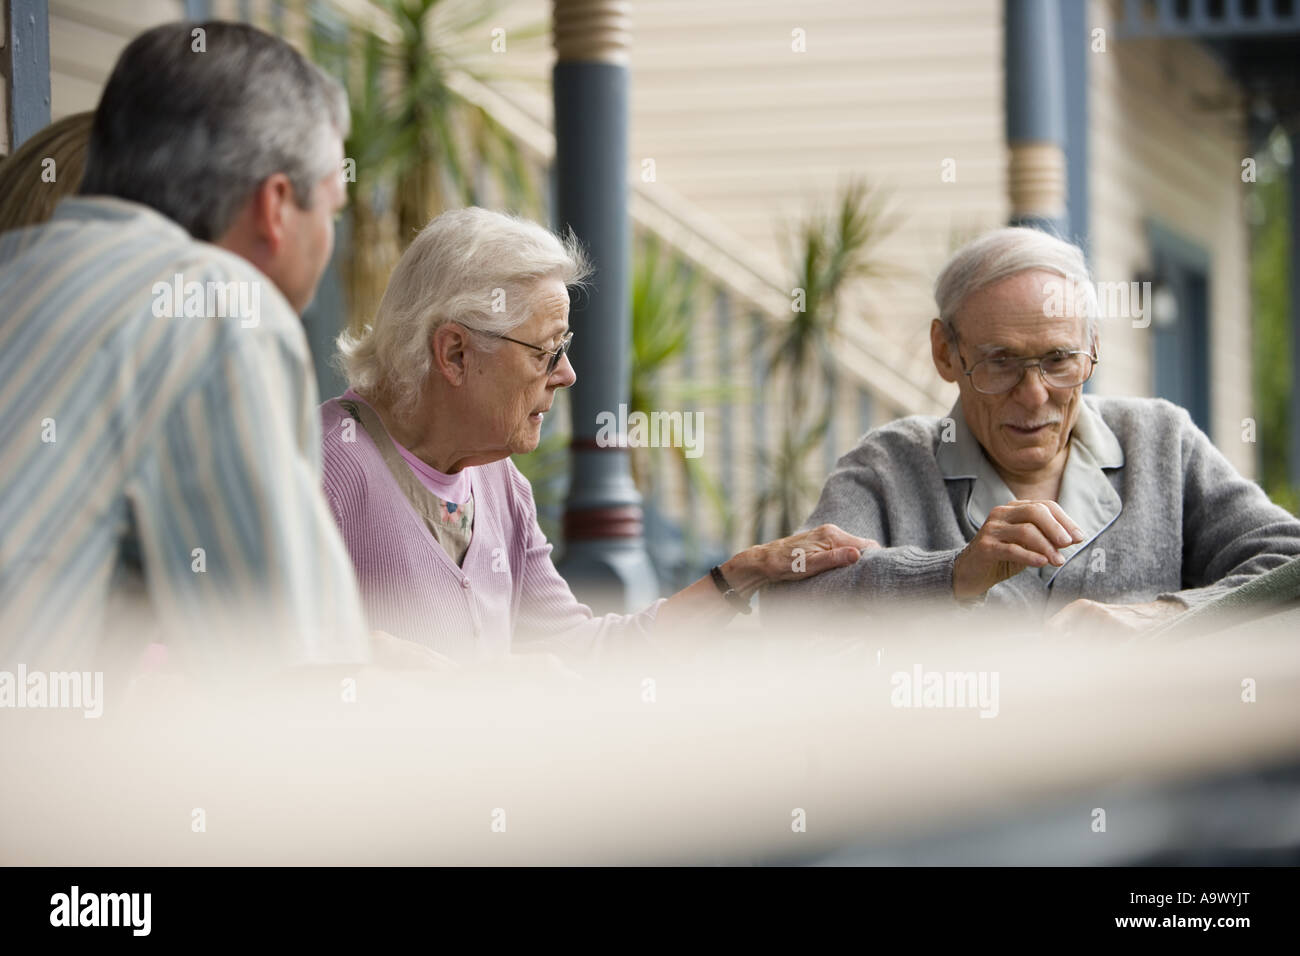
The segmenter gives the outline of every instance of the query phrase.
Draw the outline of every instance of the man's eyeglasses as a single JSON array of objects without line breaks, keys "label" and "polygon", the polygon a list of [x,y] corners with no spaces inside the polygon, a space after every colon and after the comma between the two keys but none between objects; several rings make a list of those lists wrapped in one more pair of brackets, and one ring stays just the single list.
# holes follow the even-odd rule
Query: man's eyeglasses
[{"label": "man's eyeglasses", "polygon": [[[1093,352],[1078,350],[1058,350],[1036,357],[995,356],[978,361],[968,370],[958,348],[958,357],[964,373],[970,380],[972,387],[979,393],[993,395],[1003,394],[1017,387],[1029,367],[1036,367],[1047,385],[1054,388],[1076,388],[1091,378],[1099,359],[1094,346]],[[949,334],[955,344],[960,345],[955,330],[948,326]]]},{"label": "man's eyeglasses", "polygon": [[565,335],[556,349],[550,350],[537,345],[519,340],[503,335],[496,336],[504,340],[530,348],[550,356],[546,371],[548,377],[554,372],[562,356],[566,354],[575,333],[571,331]]}]

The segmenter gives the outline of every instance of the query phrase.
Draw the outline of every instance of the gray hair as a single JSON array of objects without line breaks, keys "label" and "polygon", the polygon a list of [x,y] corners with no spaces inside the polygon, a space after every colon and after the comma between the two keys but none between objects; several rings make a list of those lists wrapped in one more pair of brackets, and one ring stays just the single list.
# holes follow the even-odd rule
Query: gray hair
[{"label": "gray hair", "polygon": [[954,318],[966,300],[975,293],[1013,275],[1029,271],[1045,271],[1061,276],[1071,284],[1071,289],[1063,289],[1062,302],[1086,319],[1090,343],[1097,337],[1098,301],[1084,254],[1079,247],[1038,229],[1023,227],[1005,227],[988,232],[964,246],[951,257],[936,280],[934,294],[940,319],[955,332]]},{"label": "gray hair", "polygon": [[185,22],[160,25],[136,37],[119,57],[96,108],[81,193],[110,195],[148,205],[178,223],[199,240],[212,241],[223,235],[259,184],[278,171],[288,177],[298,206],[309,208],[314,187],[338,162],[330,148],[332,137],[346,138],[349,127],[347,99],[342,87],[284,41],[246,24],[211,21],[200,24]]},{"label": "gray hair", "polygon": [[339,363],[350,386],[361,394],[380,394],[398,411],[411,409],[419,398],[432,363],[430,340],[436,328],[452,321],[484,336],[483,347],[491,351],[501,344],[495,337],[508,333],[532,317],[543,280],[557,279],[569,286],[581,283],[591,272],[587,259],[573,234],[561,238],[536,223],[476,207],[444,212],[424,227],[405,251],[394,270],[372,323],[358,334],[346,332],[338,337]]}]

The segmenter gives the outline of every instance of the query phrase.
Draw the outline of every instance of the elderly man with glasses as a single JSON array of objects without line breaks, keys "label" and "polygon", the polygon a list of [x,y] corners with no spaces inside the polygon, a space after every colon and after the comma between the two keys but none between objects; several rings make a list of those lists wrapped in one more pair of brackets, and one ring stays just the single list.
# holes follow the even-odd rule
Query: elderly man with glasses
[{"label": "elderly man with glasses", "polygon": [[986,604],[1055,615],[1058,626],[1098,620],[1139,631],[1212,599],[1300,554],[1300,522],[1236,472],[1182,409],[1160,399],[1084,397],[1083,387],[1098,363],[1097,301],[1081,250],[1044,232],[1005,227],[977,239],[954,255],[935,284],[939,316],[931,324],[932,360],[943,379],[957,384],[961,395],[947,418],[912,416],[874,430],[836,464],[808,525],[829,522],[882,543],[853,565],[771,591],[763,606],[778,622],[813,596],[854,607],[870,602],[928,599],[965,605]]}]

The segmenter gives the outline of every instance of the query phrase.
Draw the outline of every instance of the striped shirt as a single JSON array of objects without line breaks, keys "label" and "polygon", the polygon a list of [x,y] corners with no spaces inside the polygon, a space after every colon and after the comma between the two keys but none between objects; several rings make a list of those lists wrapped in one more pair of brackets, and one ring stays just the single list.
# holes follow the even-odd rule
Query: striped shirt
[{"label": "striped shirt", "polygon": [[[243,258],[192,238],[180,226],[145,206],[109,197],[72,197],[59,204],[50,223],[0,235],[0,651],[0,663],[83,665],[162,639],[190,667],[243,669],[366,660],[369,647],[349,559],[320,493],[320,437],[316,392],[302,323],[274,284]],[[130,606],[159,632],[149,635],[116,619],[121,598],[135,590],[141,599]]]}]

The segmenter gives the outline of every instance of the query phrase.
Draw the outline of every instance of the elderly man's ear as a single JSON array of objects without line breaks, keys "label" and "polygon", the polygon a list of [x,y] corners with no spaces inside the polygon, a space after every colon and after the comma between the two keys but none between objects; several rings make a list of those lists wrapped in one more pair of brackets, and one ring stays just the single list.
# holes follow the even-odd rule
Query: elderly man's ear
[{"label": "elderly man's ear", "polygon": [[958,382],[961,374],[961,368],[956,351],[946,327],[942,320],[936,318],[931,322],[930,335],[933,361],[941,377],[948,382]]},{"label": "elderly man's ear", "polygon": [[432,364],[434,370],[443,375],[450,384],[458,386],[464,384],[468,371],[468,332],[455,322],[443,322],[434,332],[431,340]]}]

